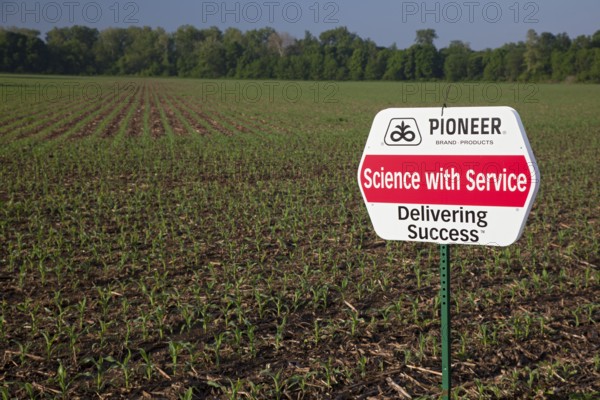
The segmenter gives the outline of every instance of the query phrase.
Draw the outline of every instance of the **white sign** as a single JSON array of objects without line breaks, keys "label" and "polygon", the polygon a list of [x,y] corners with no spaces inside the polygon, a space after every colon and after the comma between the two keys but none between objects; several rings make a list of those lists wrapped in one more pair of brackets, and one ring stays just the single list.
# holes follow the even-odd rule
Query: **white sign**
[{"label": "white sign", "polygon": [[510,107],[467,107],[443,109],[439,108],[399,108],[382,110],[375,117],[358,170],[358,183],[376,232],[382,239],[457,244],[507,246],[519,239],[539,187],[540,175],[522,123],[517,112]]}]

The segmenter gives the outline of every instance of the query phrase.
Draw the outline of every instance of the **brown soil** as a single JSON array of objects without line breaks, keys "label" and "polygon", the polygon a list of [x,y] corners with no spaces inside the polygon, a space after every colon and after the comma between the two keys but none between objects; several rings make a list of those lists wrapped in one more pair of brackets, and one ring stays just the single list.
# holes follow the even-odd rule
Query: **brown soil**
[{"label": "brown soil", "polygon": [[145,102],[146,94],[148,89],[146,84],[142,84],[141,89],[137,98],[137,102],[134,107],[135,109],[128,124],[127,133],[130,136],[141,136],[144,128],[144,116],[146,108]]},{"label": "brown soil", "polygon": [[122,122],[126,117],[129,113],[134,104],[139,98],[141,92],[145,89],[141,89],[137,86],[134,93],[126,95],[127,100],[125,105],[121,107],[119,111],[116,115],[107,125],[103,131],[102,137],[107,138],[117,135],[121,127]]},{"label": "brown soil", "polygon": [[165,135],[165,128],[162,121],[159,109],[157,103],[157,91],[155,85],[150,85],[150,132],[152,137],[157,138]]}]

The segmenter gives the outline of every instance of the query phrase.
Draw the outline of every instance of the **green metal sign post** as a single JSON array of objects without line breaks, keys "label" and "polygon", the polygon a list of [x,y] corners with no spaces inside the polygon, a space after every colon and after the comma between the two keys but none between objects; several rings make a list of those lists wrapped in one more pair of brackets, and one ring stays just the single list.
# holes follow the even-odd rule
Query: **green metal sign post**
[{"label": "green metal sign post", "polygon": [[450,288],[450,250],[449,245],[440,245],[440,267],[441,285],[440,294],[441,316],[441,336],[442,358],[442,399],[446,400],[450,399],[451,393],[451,332],[450,301],[451,297]]},{"label": "green metal sign post", "polygon": [[[442,400],[449,400],[451,395],[451,329],[450,306],[451,295],[450,288],[450,250],[449,245],[445,244],[440,245],[440,275],[441,279],[440,296],[441,318],[441,336],[442,358]],[[449,86],[446,92],[442,109],[442,117],[446,106],[446,102],[449,91]]]}]

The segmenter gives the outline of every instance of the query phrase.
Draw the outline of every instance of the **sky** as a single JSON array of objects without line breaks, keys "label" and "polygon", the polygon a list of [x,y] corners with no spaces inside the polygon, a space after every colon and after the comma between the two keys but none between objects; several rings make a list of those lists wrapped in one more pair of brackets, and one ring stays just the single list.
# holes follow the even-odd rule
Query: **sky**
[{"label": "sky", "polygon": [[45,33],[54,27],[85,25],[97,28],[139,26],[163,27],[169,32],[175,31],[179,26],[187,24],[202,28],[216,26],[223,30],[233,26],[244,31],[269,26],[298,38],[303,38],[306,30],[318,36],[321,32],[343,26],[363,38],[369,38],[380,46],[389,46],[395,43],[400,49],[413,45],[417,29],[436,29],[438,37],[435,43],[438,48],[446,47],[452,39],[468,42],[474,50],[499,47],[505,43],[523,41],[529,28],[539,32],[566,33],[572,38],[582,34],[590,35],[600,29],[600,0],[537,0],[455,1],[341,0],[334,1],[324,0],[293,1],[261,0],[252,1],[154,0],[100,0],[12,1],[0,0],[0,25],[33,28]]}]

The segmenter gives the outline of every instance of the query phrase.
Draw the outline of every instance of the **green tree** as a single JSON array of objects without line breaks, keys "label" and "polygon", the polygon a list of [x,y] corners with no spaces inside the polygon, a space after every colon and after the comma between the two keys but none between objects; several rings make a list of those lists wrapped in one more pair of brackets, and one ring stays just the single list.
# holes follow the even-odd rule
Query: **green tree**
[{"label": "green tree", "polygon": [[103,74],[116,75],[120,73],[119,66],[119,60],[125,55],[125,50],[130,43],[130,42],[127,30],[122,28],[109,28],[100,32],[98,39],[94,47],[95,59],[98,72]]},{"label": "green tree", "polygon": [[503,81],[506,79],[505,74],[505,63],[504,58],[506,50],[502,48],[487,51],[484,56],[484,64],[483,79],[487,81]]},{"label": "green tree", "polygon": [[573,40],[571,44],[571,49],[575,49],[575,50],[591,48],[592,47],[592,43],[590,37],[586,35],[580,35],[573,39]]},{"label": "green tree", "polygon": [[596,48],[582,48],[577,50],[576,49],[574,68],[574,72],[576,75],[578,81],[585,82],[587,81],[600,82],[600,49]]},{"label": "green tree", "polygon": [[440,55],[432,42],[436,39],[437,35],[434,29],[425,29],[416,31],[415,44],[408,49],[406,61],[404,65],[404,76],[410,80],[428,80],[440,77],[442,73],[442,64]]},{"label": "green tree", "polygon": [[422,30],[417,30],[416,35],[415,44],[425,46],[433,46],[434,44],[434,40],[438,38],[436,31],[433,29],[424,29]]},{"label": "green tree", "polygon": [[368,59],[368,55],[364,47],[360,46],[355,49],[349,61],[349,67],[348,65],[350,79],[356,81],[364,79],[364,70],[366,66]]},{"label": "green tree", "polygon": [[97,73],[96,62],[95,47],[99,37],[99,30],[83,26],[74,26],[63,28],[54,28],[47,33],[46,37],[46,41],[50,54],[53,72],[61,74],[92,74]]},{"label": "green tree", "polygon": [[391,55],[392,51],[386,48],[386,49],[375,50],[375,55],[371,55],[369,59],[365,68],[365,74],[364,78],[367,80],[381,80],[386,72],[387,65]]},{"label": "green tree", "polygon": [[526,51],[526,48],[523,42],[516,43],[518,44],[512,43],[502,46],[505,51],[504,56],[504,74],[505,78],[509,81],[517,81],[524,72],[525,70],[525,60],[524,56]]},{"label": "green tree", "polygon": [[324,69],[324,56],[323,47],[317,38],[314,37],[310,32],[306,31],[304,38],[296,43],[299,55],[303,61],[302,63],[306,65],[308,69],[306,76],[311,80],[319,80],[324,79],[323,71]]},{"label": "green tree", "polygon": [[323,76],[325,79],[344,80],[349,79],[349,73],[350,59],[354,53],[355,49],[361,45],[362,41],[355,33],[350,33],[346,27],[338,28],[323,32],[319,37],[323,48],[324,56],[324,61]]},{"label": "green tree", "polygon": [[556,50],[552,54],[551,60],[552,66],[552,79],[558,81],[562,81],[568,78],[576,75],[575,68],[575,63],[577,51],[573,49],[569,49],[568,51],[564,52]]},{"label": "green tree", "polygon": [[539,35],[532,29],[527,32],[527,39],[525,44],[526,48],[524,53],[524,57],[526,68],[526,74],[528,79],[537,80],[550,78],[551,74],[551,55],[556,43],[556,38],[553,34],[545,32]]},{"label": "green tree", "polygon": [[416,79],[416,51],[415,46],[412,46],[404,51],[403,52],[404,56],[404,60],[403,67],[404,65],[403,75],[406,80],[412,80]]},{"label": "green tree", "polygon": [[440,56],[436,48],[432,45],[416,45],[411,47],[414,55],[414,79],[419,80],[429,80],[439,78],[441,75],[441,65]]},{"label": "green tree", "polygon": [[154,30],[149,27],[128,27],[127,32],[129,45],[125,49],[124,55],[119,61],[119,69],[121,74],[130,75],[153,76],[167,75],[170,73],[172,61],[170,54],[172,51],[172,43],[166,32],[161,28]]},{"label": "green tree", "polygon": [[225,51],[222,43],[218,38],[214,37],[207,37],[200,45],[198,52],[199,59],[193,74],[196,77],[213,79],[225,76],[227,72],[225,69]]},{"label": "green tree", "polygon": [[235,77],[238,63],[244,51],[243,44],[243,34],[239,29],[233,28],[228,28],[223,35],[224,64],[225,74],[226,77]]},{"label": "green tree", "polygon": [[593,59],[592,64],[590,70],[590,81],[597,83],[600,83],[600,47],[596,47],[592,50],[593,52]]},{"label": "green tree", "polygon": [[596,48],[600,48],[600,30],[597,30],[590,38],[590,46]]},{"label": "green tree", "polygon": [[484,54],[481,52],[472,52],[469,56],[467,67],[467,79],[473,81],[482,79],[483,75],[484,67]]},{"label": "green tree", "polygon": [[404,72],[406,60],[406,51],[397,49],[396,44],[394,44],[389,50],[389,56],[387,62],[385,73],[383,75],[383,80],[392,80],[397,81],[406,79]]},{"label": "green tree", "polygon": [[468,71],[469,59],[471,51],[468,44],[461,41],[452,41],[447,49],[444,49],[443,53],[445,57],[444,60],[444,75],[447,80],[453,82],[464,80],[468,77]]},{"label": "green tree", "polygon": [[269,37],[276,31],[271,28],[263,28],[249,31],[243,37],[243,52],[238,60],[236,72],[236,77],[247,79],[268,79],[273,77],[274,70],[277,63],[277,59],[268,47],[268,43]]},{"label": "green tree", "polygon": [[346,67],[338,65],[338,63],[332,51],[326,51],[324,58],[324,62],[322,74],[322,77],[327,80],[343,80],[347,79],[348,72]]},{"label": "green tree", "polygon": [[[572,42],[568,35],[569,34],[562,32],[564,33],[557,34],[555,38],[554,45],[552,50],[556,50],[558,51],[565,52],[569,50],[571,46]],[[600,36],[599,39],[600,41]]]},{"label": "green tree", "polygon": [[35,30],[12,28],[8,30],[0,27],[0,71],[5,72],[19,72],[17,73],[30,72],[37,73],[42,72],[46,72],[49,66],[47,62],[48,58],[48,53],[46,45],[39,37],[40,32]]},{"label": "green tree", "polygon": [[193,72],[197,67],[199,60],[199,48],[204,37],[200,30],[190,25],[185,25],[178,28],[176,32],[173,35],[175,58],[175,66],[177,71],[177,75],[184,77],[192,76]]}]

